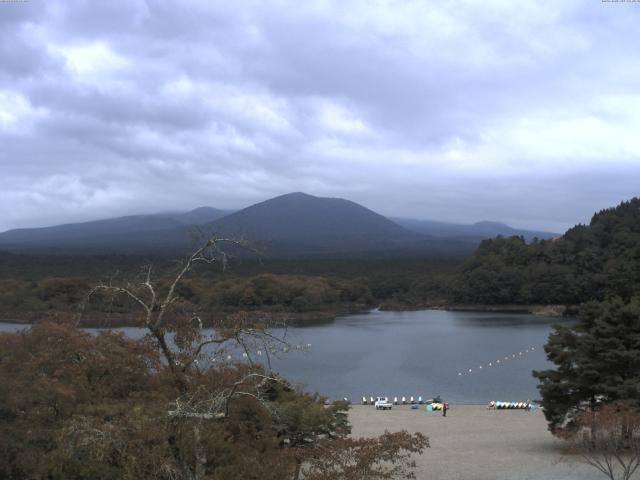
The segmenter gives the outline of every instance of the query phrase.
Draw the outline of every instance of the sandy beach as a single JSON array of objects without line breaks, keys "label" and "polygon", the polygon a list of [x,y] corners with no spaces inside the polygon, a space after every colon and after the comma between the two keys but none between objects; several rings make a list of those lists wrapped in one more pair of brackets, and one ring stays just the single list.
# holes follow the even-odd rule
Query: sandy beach
[{"label": "sandy beach", "polygon": [[441,412],[426,412],[423,405],[419,410],[413,410],[408,406],[395,406],[391,411],[377,411],[371,406],[353,405],[349,414],[354,436],[372,436],[380,434],[386,430],[395,431],[404,429],[410,432],[421,432],[429,437],[431,447],[421,455],[416,457],[418,479],[444,480],[595,480],[603,478],[597,471],[583,463],[579,456],[563,454],[563,443],[556,440],[547,430],[544,417],[541,411],[532,412],[517,410],[487,410],[485,406],[467,405],[452,405],[444,419]]}]

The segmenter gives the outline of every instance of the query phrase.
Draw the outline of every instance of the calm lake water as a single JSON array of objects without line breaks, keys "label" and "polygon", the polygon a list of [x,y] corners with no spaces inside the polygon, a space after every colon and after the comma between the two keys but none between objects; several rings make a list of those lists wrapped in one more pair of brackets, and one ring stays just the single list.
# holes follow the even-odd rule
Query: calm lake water
[{"label": "calm lake water", "polygon": [[[342,317],[329,324],[287,329],[287,339],[294,345],[312,345],[307,350],[294,349],[273,359],[273,368],[291,381],[305,385],[308,390],[316,391],[331,398],[347,397],[357,402],[363,395],[410,396],[428,398],[439,394],[452,403],[485,403],[491,400],[517,401],[537,398],[536,381],[531,375],[531,370],[549,368],[543,349],[552,325],[563,320],[524,314],[505,314],[425,310],[412,312],[373,312]],[[123,328],[128,335],[137,337],[143,334],[143,329]],[[24,327],[12,324],[0,324],[0,332]]]}]

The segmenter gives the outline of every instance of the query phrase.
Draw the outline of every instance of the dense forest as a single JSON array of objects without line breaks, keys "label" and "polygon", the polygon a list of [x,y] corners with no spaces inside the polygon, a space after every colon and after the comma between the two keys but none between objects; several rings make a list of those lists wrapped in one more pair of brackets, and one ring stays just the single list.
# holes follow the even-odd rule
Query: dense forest
[{"label": "dense forest", "polygon": [[452,286],[454,302],[472,304],[570,304],[575,305],[592,300],[602,300],[613,295],[628,299],[640,292],[640,198],[635,198],[616,207],[603,210],[594,215],[589,225],[578,225],[570,229],[561,237],[549,240],[527,242],[521,237],[499,238],[483,241],[477,250],[462,266]]},{"label": "dense forest", "polygon": [[[640,199],[635,198],[616,207],[595,213],[589,225],[577,225],[555,239],[526,241],[523,237],[501,237],[483,241],[472,256],[455,256],[385,259],[231,259],[226,270],[206,268],[184,280],[182,296],[189,308],[217,315],[239,310],[291,313],[301,321],[331,319],[337,314],[358,311],[378,306],[388,309],[407,309],[437,306],[460,307],[514,305],[578,305],[591,300],[602,300],[612,296],[628,299],[640,292]],[[0,253],[0,318],[36,320],[46,312],[77,312],[89,290],[107,276],[135,282],[143,265],[151,265],[159,276],[171,276],[176,263],[167,257],[137,255],[45,256]],[[131,305],[121,302],[96,302],[91,307],[93,314],[114,314],[113,320],[130,310]]]},{"label": "dense forest", "polygon": [[[183,310],[203,312],[202,315],[230,312],[240,310],[258,310],[262,312],[288,312],[300,314],[326,312],[330,314],[371,308],[375,303],[368,286],[353,282],[314,276],[302,276],[262,274],[249,277],[232,277],[211,281],[195,278],[186,279],[179,288]],[[11,280],[0,280],[0,302],[5,318],[24,319],[30,319],[54,312],[79,312],[82,307],[87,319],[96,318],[117,320],[136,306],[128,299],[101,299],[85,304],[85,298],[97,281],[86,278],[61,278],[49,277],[35,282]]]},{"label": "dense forest", "polygon": [[[364,310],[379,306],[390,308],[416,308],[432,301],[442,302],[446,295],[451,276],[463,259],[457,256],[444,258],[347,260],[342,259],[290,260],[264,260],[231,259],[225,271],[214,268],[201,268],[183,281],[181,294],[186,307],[215,315],[238,310],[291,313],[299,321],[314,321],[331,319],[337,314]],[[113,278],[134,283],[139,280],[142,265],[152,265],[158,277],[170,277],[175,269],[175,261],[160,257],[126,256],[43,256],[0,253],[0,319],[19,320],[36,320],[47,314],[59,312],[78,312],[87,294],[98,282]],[[95,318],[108,319],[113,323],[122,323],[121,315],[131,310],[131,304],[122,299],[115,302],[93,302],[86,313]],[[124,318],[124,323],[131,323],[131,318]]]}]

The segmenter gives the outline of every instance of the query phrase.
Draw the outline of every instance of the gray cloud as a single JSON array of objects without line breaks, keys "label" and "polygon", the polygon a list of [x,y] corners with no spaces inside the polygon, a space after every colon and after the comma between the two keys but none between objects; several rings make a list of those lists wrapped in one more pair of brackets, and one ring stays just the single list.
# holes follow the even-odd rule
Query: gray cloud
[{"label": "gray cloud", "polygon": [[138,212],[197,207],[237,208],[278,194],[300,190],[314,194],[350,198],[385,214],[455,221],[504,220],[515,226],[561,230],[579,221],[588,221],[592,212],[638,194],[637,180],[640,176],[640,70],[637,50],[640,7],[634,4],[592,3],[570,0],[553,6],[534,1],[514,2],[308,2],[303,8],[297,3],[128,1],[94,2],[71,0],[0,4],[0,164],[2,176],[0,229],[51,224]]}]

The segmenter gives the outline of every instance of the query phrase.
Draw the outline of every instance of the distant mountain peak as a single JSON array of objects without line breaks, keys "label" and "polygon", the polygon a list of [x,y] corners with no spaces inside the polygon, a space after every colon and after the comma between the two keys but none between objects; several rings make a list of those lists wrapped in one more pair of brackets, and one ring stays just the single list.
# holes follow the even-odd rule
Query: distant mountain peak
[{"label": "distant mountain peak", "polygon": [[280,198],[321,198],[304,192],[291,192],[286,194],[284,194],[273,198],[270,200],[274,200]]},{"label": "distant mountain peak", "polygon": [[203,206],[192,209],[184,213],[197,213],[208,212],[219,211],[219,209],[215,209],[214,207],[206,206]]},{"label": "distant mountain peak", "polygon": [[289,242],[294,240],[316,245],[322,239],[334,239],[343,242],[359,241],[374,242],[383,239],[413,237],[415,235],[383,216],[361,205],[345,199],[318,197],[301,192],[292,192],[250,206],[215,222],[210,226],[215,230],[226,235],[238,235],[248,239],[267,241]]},{"label": "distant mountain peak", "polygon": [[267,203],[294,201],[312,202],[326,200],[341,200],[347,202],[348,200],[341,199],[337,198],[325,197],[321,197],[313,195],[303,192],[291,192],[284,194],[280,195],[255,204],[256,205]]}]

